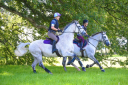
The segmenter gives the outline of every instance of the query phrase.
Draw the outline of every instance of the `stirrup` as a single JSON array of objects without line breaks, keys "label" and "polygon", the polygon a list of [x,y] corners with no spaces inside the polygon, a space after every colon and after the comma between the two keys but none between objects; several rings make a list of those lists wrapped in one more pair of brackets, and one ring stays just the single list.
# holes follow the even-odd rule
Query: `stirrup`
[{"label": "stirrup", "polygon": [[53,49],[55,50],[51,52],[53,53],[57,51],[59,50],[57,49]]},{"label": "stirrup", "polygon": [[86,49],[80,49],[81,52],[85,50]]}]

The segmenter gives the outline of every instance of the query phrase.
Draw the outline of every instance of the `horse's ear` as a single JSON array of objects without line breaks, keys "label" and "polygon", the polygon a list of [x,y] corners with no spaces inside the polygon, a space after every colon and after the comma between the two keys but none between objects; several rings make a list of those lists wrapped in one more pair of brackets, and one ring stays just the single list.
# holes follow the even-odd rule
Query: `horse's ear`
[{"label": "horse's ear", "polygon": [[102,32],[106,34],[105,30],[104,32],[103,30]]},{"label": "horse's ear", "polygon": [[76,20],[73,20],[72,23],[76,23]]}]

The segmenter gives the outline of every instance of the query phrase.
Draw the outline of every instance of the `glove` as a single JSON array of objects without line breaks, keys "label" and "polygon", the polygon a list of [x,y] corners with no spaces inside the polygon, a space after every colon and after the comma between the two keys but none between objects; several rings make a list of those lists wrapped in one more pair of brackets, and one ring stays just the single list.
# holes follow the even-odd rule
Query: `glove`
[{"label": "glove", "polygon": [[91,37],[89,35],[85,35],[85,37]]},{"label": "glove", "polygon": [[87,37],[90,37],[88,34]]},{"label": "glove", "polygon": [[58,32],[62,32],[62,30],[58,30]]},{"label": "glove", "polygon": [[77,34],[78,37],[82,35],[78,34]]}]

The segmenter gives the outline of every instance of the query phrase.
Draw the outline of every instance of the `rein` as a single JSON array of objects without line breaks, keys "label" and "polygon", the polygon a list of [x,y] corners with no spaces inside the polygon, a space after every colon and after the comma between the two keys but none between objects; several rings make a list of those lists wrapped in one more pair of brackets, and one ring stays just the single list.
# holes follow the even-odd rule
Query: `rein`
[{"label": "rein", "polygon": [[[103,42],[103,41],[95,39],[91,37],[89,38],[92,39],[99,42]],[[88,38],[88,42],[93,46],[96,48],[93,44],[89,42],[89,40]],[[103,32],[102,34],[102,39],[103,37]]]},{"label": "rein", "polygon": [[91,37],[90,38],[92,39],[99,42],[103,42],[103,41],[95,39]]},{"label": "rein", "polygon": [[75,23],[74,21],[75,25],[75,31],[77,26],[77,28],[78,28],[79,32],[61,32],[64,33],[77,33],[77,35],[80,31],[81,28],[82,30],[82,26],[80,29],[79,25],[78,27],[76,22]]}]

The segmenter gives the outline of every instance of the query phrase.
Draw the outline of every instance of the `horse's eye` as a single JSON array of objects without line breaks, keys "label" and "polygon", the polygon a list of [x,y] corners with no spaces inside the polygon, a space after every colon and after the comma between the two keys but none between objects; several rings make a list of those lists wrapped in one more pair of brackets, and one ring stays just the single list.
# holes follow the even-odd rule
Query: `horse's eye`
[{"label": "horse's eye", "polygon": [[103,38],[106,38],[106,36],[103,36]]}]

